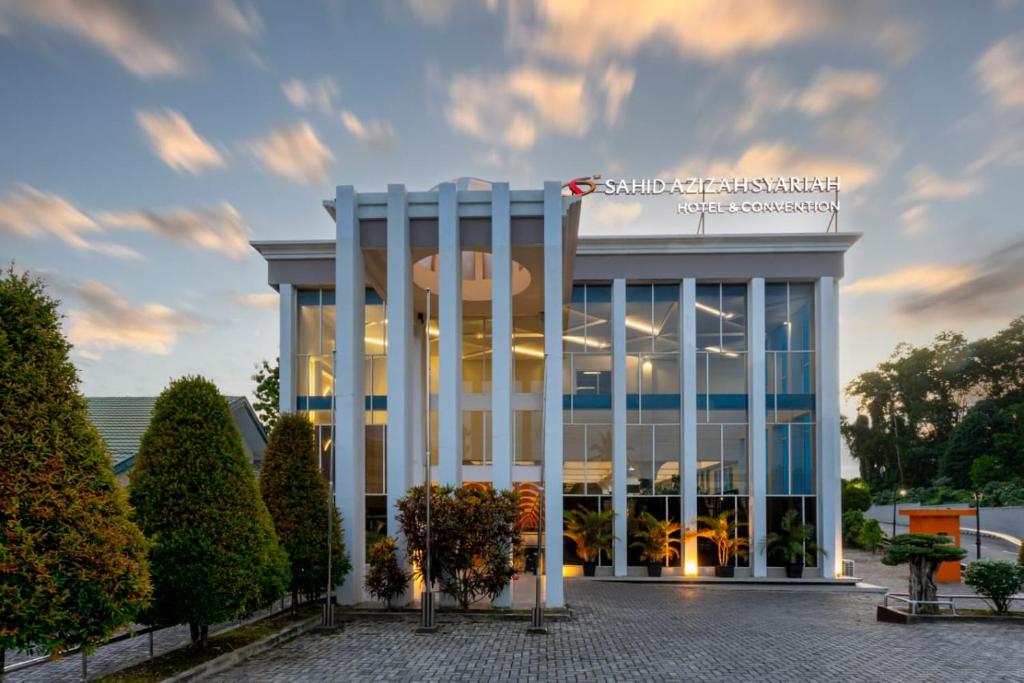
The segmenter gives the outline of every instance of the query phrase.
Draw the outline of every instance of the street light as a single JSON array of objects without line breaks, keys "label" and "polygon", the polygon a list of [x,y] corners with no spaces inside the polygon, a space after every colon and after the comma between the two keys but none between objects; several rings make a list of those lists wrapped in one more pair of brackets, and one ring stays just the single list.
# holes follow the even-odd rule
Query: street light
[{"label": "street light", "polygon": [[974,497],[976,509],[976,559],[981,559],[981,546],[980,523],[980,503],[983,497],[982,491],[975,491],[973,495]]},{"label": "street light", "polygon": [[907,490],[902,488],[898,490],[894,490],[892,520],[892,537],[896,536],[897,504],[899,499],[907,495]]}]

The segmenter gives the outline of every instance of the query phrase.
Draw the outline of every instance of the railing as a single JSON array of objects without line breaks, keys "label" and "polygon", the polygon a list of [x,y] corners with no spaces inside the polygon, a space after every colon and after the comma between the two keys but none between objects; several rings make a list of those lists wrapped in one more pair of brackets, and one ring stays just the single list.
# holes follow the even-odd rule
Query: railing
[{"label": "railing", "polygon": [[[890,599],[904,603],[910,606],[912,616],[916,615],[918,606],[945,606],[949,608],[954,615],[958,615],[955,603],[955,601],[966,601],[970,600],[979,601],[985,601],[985,597],[974,595],[937,595],[935,601],[923,601],[910,599],[908,594],[900,593],[886,593],[883,597],[883,606],[888,608]],[[1024,594],[1017,594],[1009,599],[1011,606],[1014,601],[1024,601]]]}]

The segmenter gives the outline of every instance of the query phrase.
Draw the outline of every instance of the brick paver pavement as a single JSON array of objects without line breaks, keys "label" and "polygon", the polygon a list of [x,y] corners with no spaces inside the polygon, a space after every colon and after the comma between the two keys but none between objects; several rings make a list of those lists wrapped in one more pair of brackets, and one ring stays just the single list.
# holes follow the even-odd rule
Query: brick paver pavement
[{"label": "brick paver pavement", "polygon": [[566,590],[575,618],[550,624],[549,636],[528,636],[523,622],[447,623],[439,634],[414,635],[414,623],[365,620],[348,624],[342,632],[329,635],[309,634],[243,664],[218,680],[243,681],[416,680],[472,681],[555,680],[575,681],[618,680],[791,681],[1024,681],[1024,627],[984,624],[895,626],[874,621],[878,595],[814,591],[788,592],[645,584],[629,584],[569,579]]}]

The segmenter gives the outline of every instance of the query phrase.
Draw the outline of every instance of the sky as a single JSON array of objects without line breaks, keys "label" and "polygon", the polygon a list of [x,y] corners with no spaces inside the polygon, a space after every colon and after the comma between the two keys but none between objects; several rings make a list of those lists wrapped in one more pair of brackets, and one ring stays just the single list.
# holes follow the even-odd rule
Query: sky
[{"label": "sky", "polygon": [[[596,173],[617,178],[786,175],[842,177],[840,230],[864,235],[849,252],[841,292],[841,384],[885,359],[900,341],[924,345],[943,329],[987,336],[1024,312],[1024,221],[1017,205],[1024,182],[1024,2],[1009,0],[890,2],[741,1],[409,0],[250,3],[239,0],[148,2],[138,0],[0,0],[0,260],[41,275],[58,298],[86,395],[153,395],[181,374],[206,374],[228,394],[251,393],[254,365],[277,352],[277,296],[266,283],[266,266],[248,240],[332,238],[334,227],[320,204],[342,183],[373,192],[400,181],[413,191],[464,175],[510,182],[515,189]],[[675,213],[675,199],[591,196],[584,200],[581,234],[694,233],[697,218]],[[828,216],[708,216],[706,232],[824,232]],[[856,403],[844,396],[843,411],[852,415]]]}]

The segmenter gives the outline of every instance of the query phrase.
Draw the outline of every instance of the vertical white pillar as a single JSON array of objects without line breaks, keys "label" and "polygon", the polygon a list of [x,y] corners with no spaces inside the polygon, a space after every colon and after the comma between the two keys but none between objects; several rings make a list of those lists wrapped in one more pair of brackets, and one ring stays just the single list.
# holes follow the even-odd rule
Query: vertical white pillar
[{"label": "vertical white pillar", "polygon": [[545,181],[544,186],[544,324],[546,363],[544,377],[545,390],[543,436],[544,443],[545,551],[545,603],[548,607],[559,608],[564,607],[563,553],[563,408],[562,368],[563,364],[563,253],[561,184],[556,181]]},{"label": "vertical white pillar", "polygon": [[[696,345],[696,282],[694,278],[686,278],[682,281],[681,294],[681,305],[682,342],[681,346],[682,362],[682,413],[681,417],[682,443],[681,512],[683,529],[696,529],[697,505],[697,411],[696,396],[697,388]],[[691,538],[684,544],[683,575],[695,575],[697,571],[697,539]]]},{"label": "vertical white pillar", "polygon": [[296,292],[294,286],[288,283],[280,283],[279,288],[279,317],[279,414],[296,412],[295,376],[296,363],[295,352],[295,345],[297,325],[296,310]]},{"label": "vertical white pillar", "polygon": [[627,414],[626,405],[627,379],[625,319],[626,315],[626,283],[624,279],[614,279],[612,285],[612,435],[613,501],[615,539],[614,543],[613,568],[615,576],[626,576],[628,572],[627,561],[627,432]]},{"label": "vertical white pillar", "polygon": [[839,572],[842,564],[840,438],[838,360],[838,298],[834,277],[822,277],[817,280],[815,288],[816,360],[816,411],[818,416],[816,441],[819,458],[817,473],[817,509],[819,546],[824,552],[819,558],[824,578],[834,578]]},{"label": "vertical white pillar", "polygon": [[457,212],[457,195],[455,183],[448,182],[440,184],[438,192],[438,234],[439,256],[438,283],[439,342],[438,443],[438,484],[443,485],[461,485],[462,445],[462,292],[462,269],[460,227]]},{"label": "vertical white pillar", "polygon": [[766,531],[766,396],[765,305],[765,278],[754,278],[750,281],[747,310],[748,334],[748,440],[749,474],[748,489],[751,497],[750,504],[751,564],[754,577],[767,576],[767,558],[764,542]]},{"label": "vertical white pillar", "polygon": [[[512,350],[513,321],[513,301],[511,287],[511,213],[509,185],[505,181],[492,185],[491,211],[492,289],[492,373],[491,396],[492,418],[491,446],[492,460],[492,484],[495,489],[513,489],[512,473],[513,457],[512,448],[513,430],[512,391],[514,374]],[[495,606],[511,608],[514,584],[510,583],[504,592],[493,601]]]},{"label": "vertical white pillar", "polygon": [[387,348],[387,460],[386,467],[387,505],[387,533],[396,538],[404,549],[396,518],[397,501],[404,496],[411,480],[409,471],[412,458],[412,432],[414,423],[411,412],[415,383],[411,381],[413,344],[412,327],[413,323],[412,274],[406,192],[403,185],[389,185],[387,201]]},{"label": "vertical white pillar", "polygon": [[365,285],[357,208],[357,198],[352,186],[337,187],[336,202],[336,241],[335,274],[336,313],[335,326],[336,351],[335,448],[335,499],[342,521],[345,544],[350,557],[351,569],[339,591],[340,604],[353,605],[364,600],[363,579],[365,572]]},{"label": "vertical white pillar", "polygon": [[491,398],[492,416],[492,484],[497,489],[512,489],[512,450],[513,428],[512,395],[513,376],[512,335],[513,304],[511,286],[511,262],[510,194],[508,183],[503,182],[492,185],[492,392]]}]

